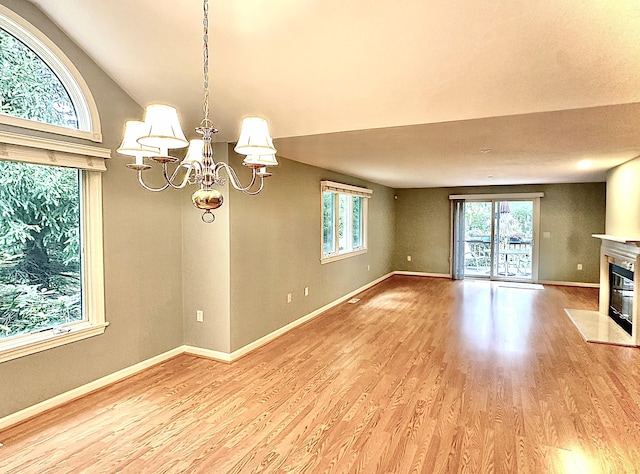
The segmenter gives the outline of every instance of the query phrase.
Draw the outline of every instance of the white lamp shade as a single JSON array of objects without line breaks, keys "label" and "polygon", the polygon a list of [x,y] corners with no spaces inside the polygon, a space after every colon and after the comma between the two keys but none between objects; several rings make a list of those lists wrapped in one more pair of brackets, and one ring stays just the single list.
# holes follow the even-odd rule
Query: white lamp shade
[{"label": "white lamp shade", "polygon": [[249,166],[277,166],[278,164],[275,154],[271,154],[269,155],[247,155],[245,159],[243,160],[243,164]]},{"label": "white lamp shade", "polygon": [[176,109],[167,105],[157,104],[152,104],[147,107],[145,114],[145,123],[149,129],[148,135],[138,138],[138,142],[142,145],[165,149],[181,148],[189,144],[182,131],[178,118]]},{"label": "white lamp shade", "polygon": [[191,163],[196,162],[202,164],[203,150],[204,142],[200,139],[192,139],[189,143],[189,147],[187,153],[181,164],[187,168]]},{"label": "white lamp shade", "polygon": [[123,140],[117,151],[119,154],[138,157],[153,156],[157,156],[161,154],[158,148],[141,145],[137,140],[143,136],[148,135],[149,128],[144,122],[138,121],[126,121]]},{"label": "white lamp shade", "polygon": [[247,117],[243,119],[242,127],[239,139],[234,149],[237,153],[245,155],[273,155],[276,151],[271,138],[269,134],[268,125],[265,119],[258,117]]}]

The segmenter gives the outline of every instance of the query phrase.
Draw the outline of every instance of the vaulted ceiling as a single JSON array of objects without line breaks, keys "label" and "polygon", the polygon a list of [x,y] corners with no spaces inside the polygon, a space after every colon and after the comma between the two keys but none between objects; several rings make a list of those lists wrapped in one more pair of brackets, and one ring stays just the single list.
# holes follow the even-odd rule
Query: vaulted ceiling
[{"label": "vaulted ceiling", "polygon": [[[220,140],[235,141],[242,116],[257,114],[268,118],[279,156],[354,175],[393,187],[603,181],[606,169],[640,155],[640,2],[636,0],[515,0],[508,2],[457,0],[438,2],[431,0],[210,0],[210,51],[211,105]],[[142,106],[157,101],[177,106],[186,134],[200,122],[202,113],[202,6],[201,0],[87,0],[32,0]]]}]

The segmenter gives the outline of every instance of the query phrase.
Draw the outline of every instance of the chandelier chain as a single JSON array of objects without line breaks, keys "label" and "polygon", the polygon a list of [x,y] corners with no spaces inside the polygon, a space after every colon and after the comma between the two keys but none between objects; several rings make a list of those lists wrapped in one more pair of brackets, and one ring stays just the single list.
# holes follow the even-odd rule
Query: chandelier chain
[{"label": "chandelier chain", "polygon": [[208,10],[209,12],[208,0],[204,0],[203,5],[203,84],[204,94],[203,109],[204,115],[203,126],[210,126],[209,115],[209,50],[208,45],[209,39]]}]

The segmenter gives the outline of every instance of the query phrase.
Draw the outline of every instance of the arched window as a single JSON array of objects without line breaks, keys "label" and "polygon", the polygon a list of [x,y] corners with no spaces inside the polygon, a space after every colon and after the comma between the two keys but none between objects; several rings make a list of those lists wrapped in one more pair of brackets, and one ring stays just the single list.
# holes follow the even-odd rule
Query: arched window
[{"label": "arched window", "polygon": [[0,363],[47,349],[102,334],[108,324],[105,320],[102,215],[102,172],[106,170],[105,160],[110,157],[110,150],[91,145],[40,137],[34,130],[101,141],[100,126],[96,106],[84,80],[63,53],[45,36],[17,15],[0,5],[0,123],[27,129],[22,132],[0,130],[0,293]]},{"label": "arched window", "polygon": [[99,119],[95,102],[84,80],[71,62],[58,47],[37,29],[7,8],[0,5],[0,123],[31,129],[87,139],[98,142],[102,140]]}]

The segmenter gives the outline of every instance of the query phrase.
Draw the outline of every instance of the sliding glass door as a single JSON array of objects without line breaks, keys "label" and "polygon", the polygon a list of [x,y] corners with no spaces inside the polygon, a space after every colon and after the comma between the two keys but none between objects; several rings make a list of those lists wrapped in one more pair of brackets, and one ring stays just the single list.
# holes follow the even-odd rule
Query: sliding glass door
[{"label": "sliding glass door", "polygon": [[453,267],[454,278],[474,277],[502,280],[533,281],[537,279],[537,254],[535,246],[538,218],[539,198],[523,199],[503,199],[496,198],[484,200],[455,200],[454,224]]},{"label": "sliding glass door", "polygon": [[532,280],[533,274],[533,265],[532,252],[534,240],[533,227],[533,220],[534,203],[532,199],[523,201],[493,201],[494,221],[493,256],[491,277],[498,279]]}]

